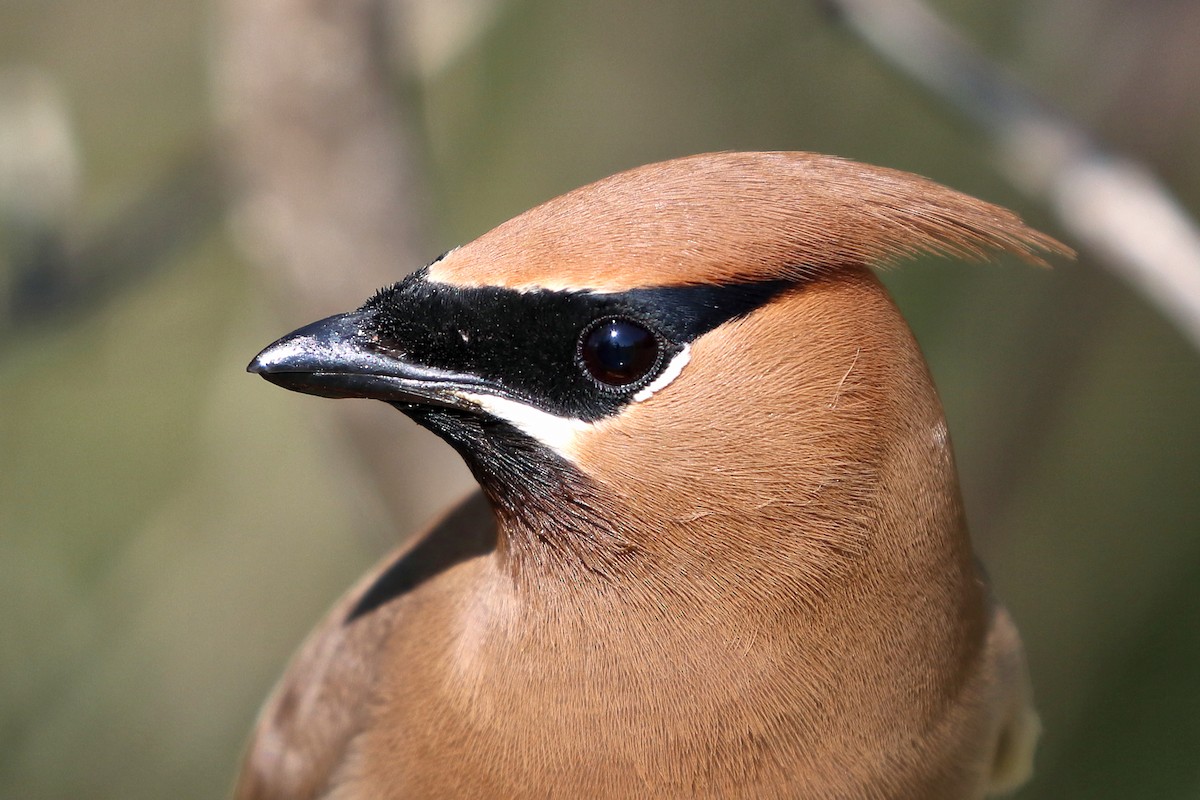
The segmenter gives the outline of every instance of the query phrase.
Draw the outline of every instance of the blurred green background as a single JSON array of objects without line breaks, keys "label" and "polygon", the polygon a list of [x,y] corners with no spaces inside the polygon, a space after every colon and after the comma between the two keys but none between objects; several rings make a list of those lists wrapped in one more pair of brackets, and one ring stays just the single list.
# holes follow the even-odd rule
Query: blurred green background
[{"label": "blurred green background", "polygon": [[[470,486],[464,468],[397,413],[379,417],[412,444],[394,457],[414,468],[414,487],[391,486],[379,497],[333,415],[335,404],[282,392],[242,371],[261,345],[322,313],[346,310],[340,299],[290,300],[279,273],[257,267],[230,221],[223,102],[212,87],[240,79],[218,69],[244,0],[207,3],[178,0],[4,0],[0,16],[0,796],[16,798],[208,798],[226,793],[258,705],[316,617],[376,556]],[[1048,271],[1009,261],[980,266],[925,259],[884,276],[923,344],[947,409],[977,546],[1025,638],[1045,729],[1035,780],[1019,798],[1200,798],[1200,356],[1150,307],[1083,254]],[[394,264],[394,278],[545,198],[636,163],[718,149],[802,149],[828,152],[913,171],[1019,210],[1036,225],[1074,242],[999,176],[981,138],[938,103],[893,74],[812,3],[407,0],[380,33],[393,39],[392,92],[418,192],[411,200],[418,261]],[[1163,0],[940,1],[937,10],[1016,74],[1110,144],[1145,161],[1194,213],[1200,208],[1200,4]],[[327,265],[351,296],[366,299],[378,282],[347,262]],[[297,14],[331,17],[337,4],[291,1]],[[250,46],[271,51],[270,26]]]}]

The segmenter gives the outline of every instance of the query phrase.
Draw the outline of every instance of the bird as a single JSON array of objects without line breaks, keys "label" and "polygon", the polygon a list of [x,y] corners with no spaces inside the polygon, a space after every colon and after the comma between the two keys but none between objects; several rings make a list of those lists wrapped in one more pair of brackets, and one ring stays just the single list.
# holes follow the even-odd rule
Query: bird
[{"label": "bird", "polygon": [[384,559],[339,601],[306,640],[259,715],[234,790],[240,800],[283,798],[608,797],[976,798],[1011,790],[1029,777],[1039,726],[1020,636],[973,552],[945,417],[922,352],[875,272],[923,252],[975,261],[1006,252],[1037,264],[1070,250],[1008,211],[910,173],[804,152],[722,152],[679,158],[621,172],[543,203],[377,292],[359,308],[304,326],[261,351],[247,369],[284,388],[318,396],[383,400],[443,439],[463,457],[480,488],[422,534]]}]

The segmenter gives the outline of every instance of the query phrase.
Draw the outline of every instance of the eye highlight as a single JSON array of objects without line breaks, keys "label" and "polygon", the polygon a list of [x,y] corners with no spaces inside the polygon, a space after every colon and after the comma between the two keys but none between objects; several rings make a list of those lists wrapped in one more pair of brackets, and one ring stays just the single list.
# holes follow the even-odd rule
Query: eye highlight
[{"label": "eye highlight", "polygon": [[611,318],[598,321],[584,330],[579,343],[579,355],[582,365],[594,380],[609,387],[618,388],[629,386],[642,380],[660,361],[660,348],[658,340],[654,333],[639,324],[621,318]]}]

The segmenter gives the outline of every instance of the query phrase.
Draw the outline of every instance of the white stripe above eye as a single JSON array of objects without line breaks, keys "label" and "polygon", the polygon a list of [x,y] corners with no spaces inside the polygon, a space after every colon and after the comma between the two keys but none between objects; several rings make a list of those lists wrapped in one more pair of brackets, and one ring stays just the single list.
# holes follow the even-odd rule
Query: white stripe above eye
[{"label": "white stripe above eye", "polygon": [[611,287],[587,285],[583,286],[549,276],[538,281],[511,283],[490,283],[483,280],[464,282],[460,279],[449,279],[440,268],[441,262],[461,248],[461,246],[449,251],[440,258],[428,265],[425,281],[459,289],[470,288],[487,288],[514,291],[523,294],[529,294],[541,292],[570,293],[583,293],[600,296],[624,293],[634,286],[617,286]]}]

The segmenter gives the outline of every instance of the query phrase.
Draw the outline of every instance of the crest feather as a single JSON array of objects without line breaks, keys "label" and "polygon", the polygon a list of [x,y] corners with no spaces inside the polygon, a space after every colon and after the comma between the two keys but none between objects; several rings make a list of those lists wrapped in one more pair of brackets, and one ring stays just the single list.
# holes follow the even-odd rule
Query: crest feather
[{"label": "crest feather", "polygon": [[1017,214],[912,174],[823,155],[799,152],[730,153],[698,155],[639,167],[579,188],[536,207],[451,253],[430,268],[431,280],[465,286],[622,291],[638,287],[803,279],[817,273],[855,265],[884,266],[923,252],[981,261],[994,252],[1007,252],[1044,266],[1043,253],[1071,255],[1069,248],[1024,224]]}]

